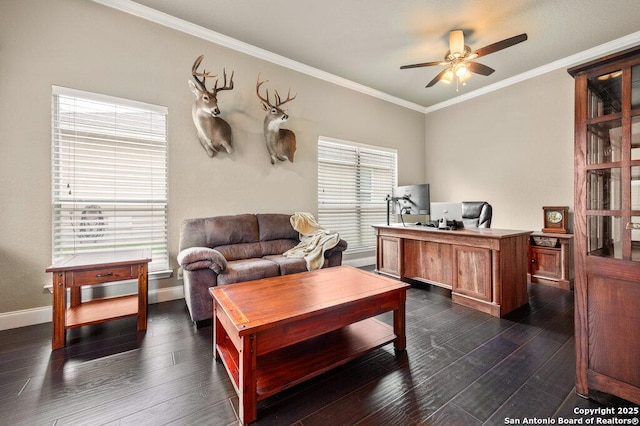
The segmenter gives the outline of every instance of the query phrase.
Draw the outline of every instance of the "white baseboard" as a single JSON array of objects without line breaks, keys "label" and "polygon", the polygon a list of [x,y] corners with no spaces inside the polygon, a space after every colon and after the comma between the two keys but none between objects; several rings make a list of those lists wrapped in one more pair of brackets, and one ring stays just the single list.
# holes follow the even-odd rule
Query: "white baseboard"
[{"label": "white baseboard", "polygon": [[375,265],[375,256],[370,256],[370,257],[351,259],[347,260],[343,260],[343,264],[352,266],[357,267],[369,266],[370,265]]},{"label": "white baseboard", "polygon": [[149,292],[149,303],[152,304],[164,302],[184,298],[184,293],[183,286],[179,285],[181,286],[176,286],[154,290]]},{"label": "white baseboard", "polygon": [[[15,328],[50,322],[52,321],[52,306],[28,309],[4,313],[0,313],[0,330],[5,330]],[[173,287],[163,288],[155,290],[149,290],[148,297],[149,304],[153,304],[173,300],[184,298],[183,286],[175,286]]]},{"label": "white baseboard", "polygon": [[35,308],[3,313],[0,314],[0,330],[4,330],[38,324],[52,321],[52,307],[47,307]]}]

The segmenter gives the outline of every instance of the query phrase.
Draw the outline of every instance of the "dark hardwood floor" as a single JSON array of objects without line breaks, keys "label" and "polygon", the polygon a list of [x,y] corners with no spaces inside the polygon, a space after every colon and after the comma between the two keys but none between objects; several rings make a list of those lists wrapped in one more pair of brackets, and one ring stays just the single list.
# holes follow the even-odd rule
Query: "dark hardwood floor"
[{"label": "dark hardwood floor", "polygon": [[[504,318],[496,318],[452,303],[449,291],[426,285],[415,286],[408,291],[407,310],[407,352],[395,355],[390,344],[359,359],[259,403],[257,424],[280,425],[482,425],[524,424],[525,419],[556,419],[584,419],[593,417],[575,412],[575,408],[602,407],[599,403],[578,397],[574,392],[573,292],[532,284],[530,288],[530,305]],[[191,325],[183,300],[150,305],[148,332],[137,334],[135,317],[68,331],[67,348],[51,352],[51,323],[0,332],[0,425],[165,425],[236,425],[238,400],[223,366],[212,359],[212,330],[210,326],[196,329]],[[610,399],[604,403],[632,406],[624,401]],[[391,316],[386,314],[380,317],[389,323]]]}]

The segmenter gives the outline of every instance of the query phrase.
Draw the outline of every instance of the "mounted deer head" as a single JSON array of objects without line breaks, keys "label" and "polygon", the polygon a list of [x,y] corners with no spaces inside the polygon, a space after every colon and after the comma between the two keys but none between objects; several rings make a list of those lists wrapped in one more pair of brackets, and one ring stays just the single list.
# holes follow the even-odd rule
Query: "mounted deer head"
[{"label": "mounted deer head", "polygon": [[295,135],[291,130],[285,129],[280,129],[280,125],[284,122],[288,120],[289,116],[281,109],[282,105],[296,98],[297,94],[291,97],[289,89],[286,100],[282,100],[277,91],[274,91],[275,105],[270,102],[268,89],[265,88],[266,98],[260,94],[260,86],[268,81],[261,82],[258,75],[256,87],[256,92],[258,97],[261,101],[262,107],[267,113],[264,120],[264,136],[267,148],[271,159],[271,163],[275,165],[276,159],[281,161],[288,160],[293,163],[296,149],[296,142]]},{"label": "mounted deer head", "polygon": [[[233,153],[232,142],[232,134],[230,126],[226,121],[219,117],[220,111],[218,105],[217,94],[221,90],[233,90],[233,71],[228,85],[227,82],[226,70],[223,71],[224,75],[224,82],[222,87],[218,88],[218,80],[216,80],[212,92],[207,89],[205,83],[207,77],[216,77],[216,75],[212,75],[205,71],[200,74],[197,70],[205,55],[201,55],[195,61],[192,67],[192,75],[195,82],[188,80],[189,87],[195,96],[195,100],[192,109],[192,117],[198,133],[198,137],[202,146],[210,157],[214,157],[218,151],[223,148],[229,153]],[[201,81],[198,77],[202,77]]]}]

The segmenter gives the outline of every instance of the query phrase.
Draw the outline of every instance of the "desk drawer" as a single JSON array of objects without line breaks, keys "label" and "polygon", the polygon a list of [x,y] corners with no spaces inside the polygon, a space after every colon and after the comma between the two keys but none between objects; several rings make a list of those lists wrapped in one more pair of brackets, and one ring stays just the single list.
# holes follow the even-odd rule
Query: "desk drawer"
[{"label": "desk drawer", "polygon": [[114,281],[118,281],[130,279],[137,279],[137,265],[129,266],[112,267],[81,271],[75,271],[73,274],[73,281],[72,286],[78,286],[96,284]]}]

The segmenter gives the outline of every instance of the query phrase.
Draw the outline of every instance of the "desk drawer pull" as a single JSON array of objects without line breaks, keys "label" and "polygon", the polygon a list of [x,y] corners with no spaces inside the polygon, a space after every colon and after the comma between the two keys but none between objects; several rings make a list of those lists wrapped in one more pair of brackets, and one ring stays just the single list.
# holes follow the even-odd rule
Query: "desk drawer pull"
[{"label": "desk drawer pull", "polygon": [[103,277],[108,277],[113,275],[113,272],[107,272],[109,273],[100,274],[96,274],[96,277],[100,278]]}]

